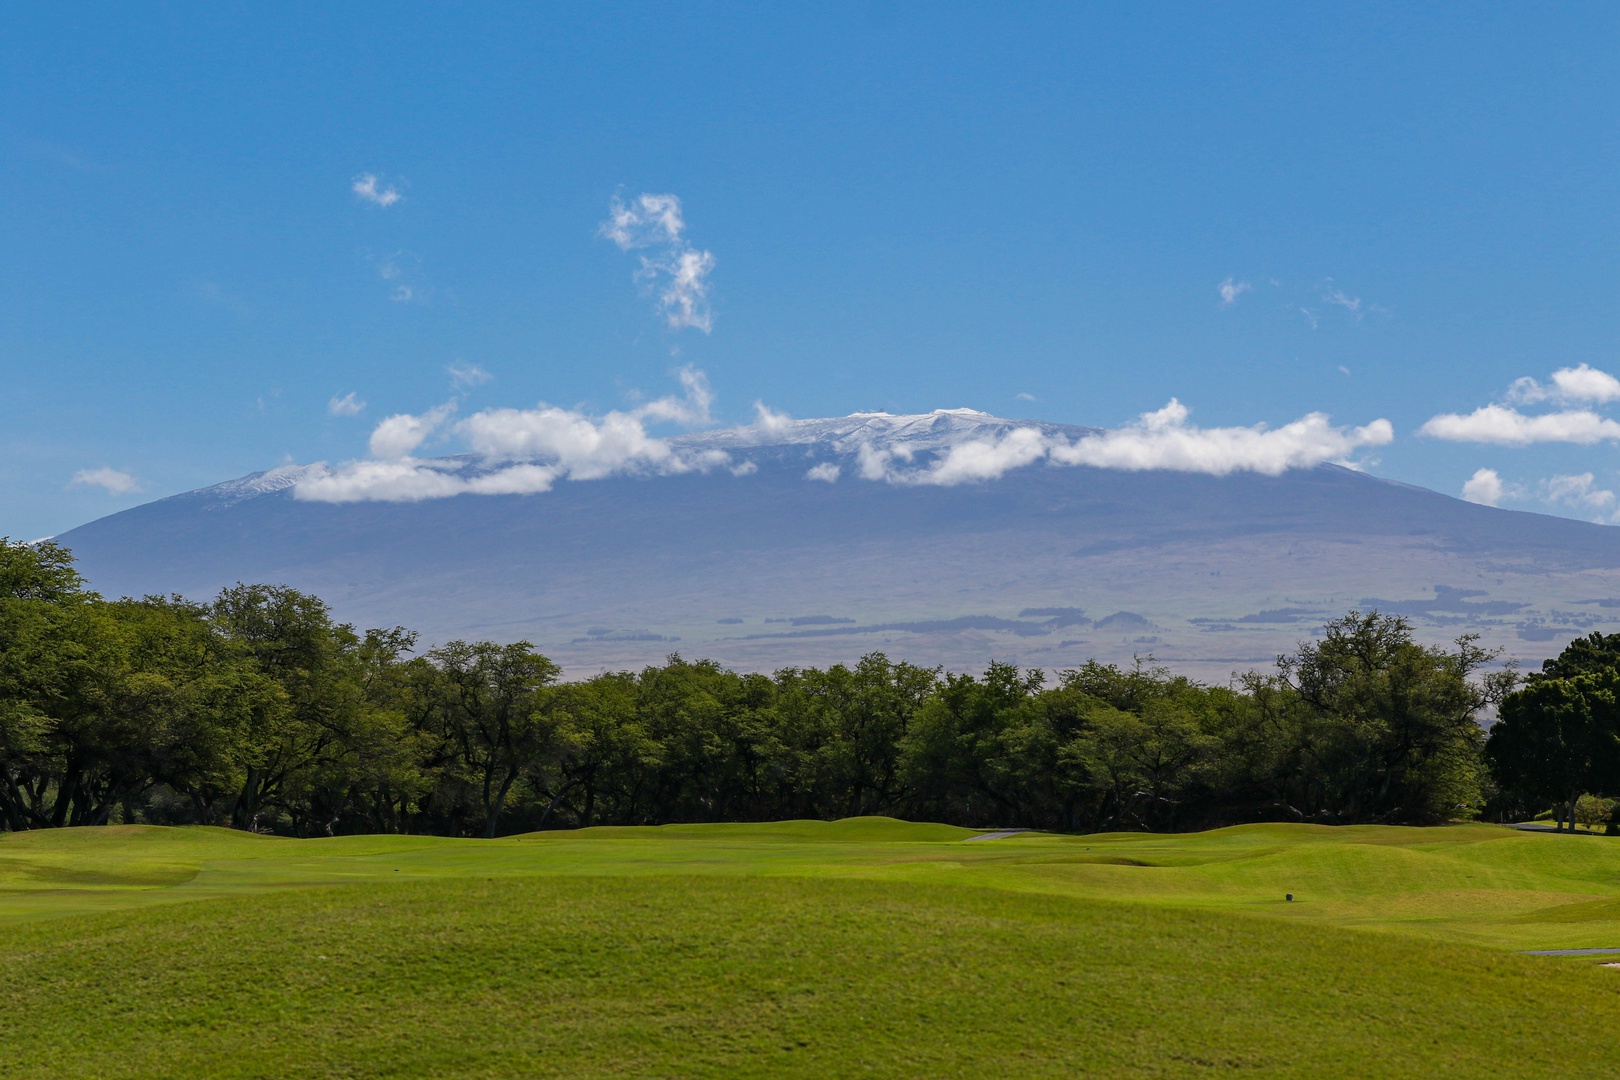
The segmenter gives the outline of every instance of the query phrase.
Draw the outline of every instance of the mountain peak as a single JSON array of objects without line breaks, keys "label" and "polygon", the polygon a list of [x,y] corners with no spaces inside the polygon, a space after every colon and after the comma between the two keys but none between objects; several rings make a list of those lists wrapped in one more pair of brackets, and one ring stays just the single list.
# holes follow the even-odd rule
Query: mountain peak
[{"label": "mountain peak", "polygon": [[775,446],[804,446],[824,444],[836,452],[850,453],[866,445],[884,449],[902,445],[912,451],[938,451],[969,441],[997,439],[1016,429],[1033,429],[1045,435],[1062,435],[1071,439],[1098,430],[1038,421],[1010,419],[966,407],[913,414],[894,414],[882,411],[856,412],[843,417],[804,419],[774,418],[768,415],[761,423],[692,433],[670,439],[673,444],[694,449],[731,450]]},{"label": "mountain peak", "polygon": [[221,504],[226,505],[296,487],[299,483],[322,472],[324,467],[318,464],[286,464],[206,487],[186,494],[208,496]]}]

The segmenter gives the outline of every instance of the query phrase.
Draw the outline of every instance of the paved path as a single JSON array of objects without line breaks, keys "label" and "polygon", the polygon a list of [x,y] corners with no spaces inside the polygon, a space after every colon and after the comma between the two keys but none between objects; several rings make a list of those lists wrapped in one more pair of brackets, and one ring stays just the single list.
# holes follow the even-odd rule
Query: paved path
[{"label": "paved path", "polygon": [[1020,828],[994,831],[967,838],[964,842],[985,841],[1007,838],[1018,834],[1033,831],[1033,830]]},{"label": "paved path", "polygon": [[1620,948],[1578,948],[1576,949],[1527,950],[1522,954],[1538,956],[1576,956],[1620,954]]}]

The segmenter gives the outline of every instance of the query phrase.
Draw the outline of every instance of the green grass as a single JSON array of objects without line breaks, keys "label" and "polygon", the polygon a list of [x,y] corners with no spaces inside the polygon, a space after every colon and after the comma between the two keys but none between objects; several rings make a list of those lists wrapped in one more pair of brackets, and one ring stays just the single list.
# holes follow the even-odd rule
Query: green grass
[{"label": "green grass", "polygon": [[487,841],[365,836],[296,842],[208,829],[104,828],[0,836],[0,1076],[1201,1076],[1226,1071],[1258,1076],[1561,1076],[1612,1073],[1611,1033],[1620,1018],[1620,972],[1582,960],[1521,957],[1514,949],[1620,946],[1620,840],[1465,826],[1432,830],[1258,825],[1192,835],[1035,836],[964,844],[971,831],[872,818],[843,822],[584,830]]}]

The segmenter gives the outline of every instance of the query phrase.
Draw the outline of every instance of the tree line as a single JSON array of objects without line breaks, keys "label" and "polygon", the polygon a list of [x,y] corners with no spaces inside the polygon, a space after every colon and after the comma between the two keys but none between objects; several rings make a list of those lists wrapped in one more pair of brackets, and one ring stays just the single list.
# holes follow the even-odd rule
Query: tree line
[{"label": "tree line", "polygon": [[[1077,831],[1194,829],[1255,820],[1420,824],[1573,803],[1585,791],[1616,790],[1620,637],[1592,640],[1516,689],[1516,676],[1468,636],[1445,648],[1419,644],[1401,618],[1351,611],[1267,671],[1248,671],[1224,686],[1202,685],[1146,660],[1127,666],[1093,663],[1052,673],[994,662],[980,675],[944,672],[870,654],[851,666],[787,668],[765,676],[671,655],[664,664],[569,681],[528,643],[454,642],[421,650],[407,628],[359,630],[337,622],[320,599],[282,586],[237,584],[204,605],[177,596],[106,600],[86,588],[66,548],[0,540],[0,828],[11,830],[114,823],[207,824],[301,836],[378,832],[482,836],[593,825],[843,817],[876,814],[963,824]],[[1502,717],[1488,741],[1478,719],[1499,705]]]}]

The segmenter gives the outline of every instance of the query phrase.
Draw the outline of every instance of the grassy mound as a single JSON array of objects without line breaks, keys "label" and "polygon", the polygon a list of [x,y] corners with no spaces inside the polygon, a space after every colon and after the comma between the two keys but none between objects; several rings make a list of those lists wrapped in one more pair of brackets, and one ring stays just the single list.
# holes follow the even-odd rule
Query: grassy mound
[{"label": "grassy mound", "polygon": [[959,885],[1254,915],[1515,948],[1620,947],[1620,839],[1532,834],[1486,826],[1427,829],[1251,825],[1199,834],[1070,836],[1028,835],[964,844],[974,831],[869,817],[847,821],[588,829],[485,841],[399,836],[357,836],[299,841],[213,829],[101,828],[0,835],[0,923],[303,887],[468,877],[595,876],[813,877]]},{"label": "grassy mound", "polygon": [[7,978],[0,999],[13,1022],[0,1031],[0,1070],[11,1076],[834,1076],[1193,1076],[1228,1068],[1259,1076],[1486,1076],[1510,1064],[1514,1076],[1602,1075],[1613,1059],[1603,1032],[1620,1020],[1620,982],[1599,970],[1453,946],[1223,915],[942,886],[802,879],[731,880],[691,877],[476,879],[310,890],[17,926],[0,947]]},{"label": "grassy mound", "polygon": [[682,824],[647,827],[599,826],[564,832],[546,832],[527,834],[524,839],[634,839],[641,840],[696,839],[708,841],[733,841],[857,843],[940,843],[960,841],[983,834],[981,830],[924,822],[910,822],[883,816],[865,816],[832,821],[803,820],[757,823]]},{"label": "grassy mound", "polygon": [[0,1076],[574,1076],[617,1075],[1178,1076],[1241,1068],[1257,1076],[1560,1076],[1610,1071],[1607,1033],[1620,1018],[1620,973],[1580,960],[1520,957],[1519,948],[1620,947],[1620,840],[1521,833],[1481,825],[1429,830],[1256,825],[1191,835],[1019,836],[964,844],[973,831],[876,819],[583,831],[484,841],[382,835],[295,841],[212,829],[103,828],[0,835],[0,1005],[17,1021],[0,1027]]}]

